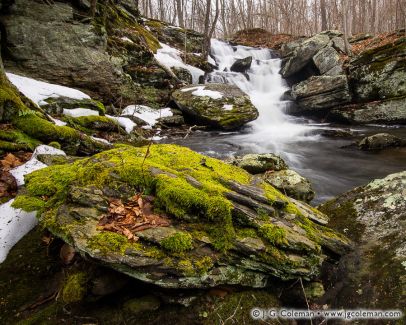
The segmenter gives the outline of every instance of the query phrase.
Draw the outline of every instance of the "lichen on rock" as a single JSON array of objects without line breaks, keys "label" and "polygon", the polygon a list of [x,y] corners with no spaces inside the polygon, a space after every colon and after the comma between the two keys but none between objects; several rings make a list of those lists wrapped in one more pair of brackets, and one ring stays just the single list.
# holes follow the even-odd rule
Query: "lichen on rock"
[{"label": "lichen on rock", "polygon": [[[18,207],[33,207],[26,202],[34,202],[38,212],[40,223],[79,251],[119,271],[141,280],[165,287],[201,288],[225,284],[237,284],[255,287],[265,287],[271,275],[286,280],[300,276],[307,280],[316,277],[327,252],[332,251],[339,255],[349,248],[349,240],[323,226],[327,218],[305,204],[288,198],[268,184],[256,181],[244,170],[175,145],[155,145],[140,148],[122,146],[70,164],[54,165],[26,176],[26,192],[24,197],[17,198]],[[153,212],[167,219],[170,227],[160,226],[133,233],[139,240],[135,242],[122,235],[99,229],[98,223],[107,210],[109,200],[116,198],[126,201],[136,193],[153,195]]]}]

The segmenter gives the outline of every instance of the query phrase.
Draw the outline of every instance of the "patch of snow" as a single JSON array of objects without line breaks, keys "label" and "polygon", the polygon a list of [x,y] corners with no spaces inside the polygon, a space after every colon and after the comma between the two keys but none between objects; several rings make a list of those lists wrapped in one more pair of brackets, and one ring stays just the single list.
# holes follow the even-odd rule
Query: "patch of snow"
[{"label": "patch of snow", "polygon": [[156,124],[158,119],[162,117],[166,117],[173,116],[173,114],[170,108],[154,109],[150,107],[142,105],[131,105],[126,107],[123,111],[121,115],[124,116],[134,116],[139,118],[149,124],[149,126],[152,126]]},{"label": "patch of snow", "polygon": [[233,105],[230,105],[227,104],[223,105],[224,110],[227,111],[231,111],[233,109]]},{"label": "patch of snow", "polygon": [[158,135],[155,136],[151,137],[153,138],[149,138],[154,141],[159,141],[163,139],[167,138],[167,136],[162,136],[162,137]]},{"label": "patch of snow", "polygon": [[26,163],[11,170],[10,172],[16,180],[18,186],[24,185],[24,176],[34,171],[47,167],[48,166],[37,159],[38,155],[46,154],[51,155],[61,155],[66,156],[65,152],[59,149],[46,145],[39,145],[35,150],[30,160],[26,162]]},{"label": "patch of snow", "polygon": [[77,108],[73,109],[64,109],[62,114],[73,117],[92,116],[98,116],[99,114],[99,112],[97,111],[85,108]]},{"label": "patch of snow", "polygon": [[0,263],[2,263],[6,258],[11,248],[23,237],[32,229],[33,229],[38,222],[36,216],[36,212],[26,212],[19,209],[16,209],[11,206],[14,201],[14,199],[0,205]]},{"label": "patch of snow", "polygon": [[219,99],[223,98],[223,94],[217,91],[207,90],[206,91],[205,86],[200,86],[198,87],[197,87],[185,89],[181,90],[184,92],[194,90],[192,93],[192,95],[197,96],[206,96],[216,100]]},{"label": "patch of snow", "polygon": [[[11,248],[32,229],[34,228],[37,223],[36,212],[26,212],[20,209],[16,209],[11,206],[14,201],[14,199],[0,205],[0,263],[2,263],[6,258]],[[45,145],[40,145],[35,150],[30,160],[24,164],[13,169],[9,172],[15,177],[18,186],[24,185],[24,175],[28,174],[34,171],[47,167],[48,166],[44,164],[37,159],[38,155],[44,154],[57,155],[66,155],[64,151]]]},{"label": "patch of snow", "polygon": [[77,99],[90,99],[90,96],[78,90],[71,88],[63,86],[40,81],[31,78],[25,77],[10,73],[6,73],[7,76],[11,83],[15,85],[21,93],[38,105],[46,103],[43,100],[50,97],[56,98],[62,96]]},{"label": "patch of snow", "polygon": [[181,89],[182,92],[186,92],[199,89],[201,87],[198,86],[196,87],[187,88],[185,89]]},{"label": "patch of snow", "polygon": [[124,117],[119,117],[108,115],[105,116],[107,117],[114,120],[121,126],[125,129],[127,133],[131,133],[137,124],[132,121],[131,119]]},{"label": "patch of snow", "polygon": [[66,126],[67,124],[67,123],[62,121],[58,119],[52,118],[54,117],[49,116],[50,119],[58,126]]},{"label": "patch of snow", "polygon": [[160,62],[160,63],[168,68],[183,68],[189,71],[192,76],[193,83],[198,83],[199,77],[205,74],[203,70],[202,70],[187,64],[185,64],[180,56],[180,51],[165,44],[160,43],[161,47],[154,56],[156,60]]},{"label": "patch of snow", "polygon": [[92,136],[91,137],[93,140],[107,144],[111,144],[110,142],[105,139]]},{"label": "patch of snow", "polygon": [[121,37],[121,40],[131,43],[134,43],[132,40],[127,37],[123,36],[125,37]]}]

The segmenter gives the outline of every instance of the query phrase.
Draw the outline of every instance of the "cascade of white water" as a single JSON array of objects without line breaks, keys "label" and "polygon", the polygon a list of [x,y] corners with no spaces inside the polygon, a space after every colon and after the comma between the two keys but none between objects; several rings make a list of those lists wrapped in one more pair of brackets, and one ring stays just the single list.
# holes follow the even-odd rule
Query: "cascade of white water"
[{"label": "cascade of white water", "polygon": [[[234,46],[219,40],[213,39],[211,42],[211,54],[215,60],[218,68],[208,76],[208,82],[223,83],[227,83],[234,84],[250,96],[252,102],[259,111],[259,118],[250,123],[252,130],[250,133],[241,135],[241,140],[247,145],[259,152],[272,151],[282,151],[285,144],[304,135],[312,128],[307,125],[295,123],[294,118],[286,115],[284,111],[289,102],[281,100],[282,96],[288,88],[285,82],[279,73],[281,62],[280,58],[274,58],[270,50],[240,46]],[[231,72],[230,68],[237,59],[242,59],[250,56],[253,58],[251,67],[245,74],[241,73]]]}]

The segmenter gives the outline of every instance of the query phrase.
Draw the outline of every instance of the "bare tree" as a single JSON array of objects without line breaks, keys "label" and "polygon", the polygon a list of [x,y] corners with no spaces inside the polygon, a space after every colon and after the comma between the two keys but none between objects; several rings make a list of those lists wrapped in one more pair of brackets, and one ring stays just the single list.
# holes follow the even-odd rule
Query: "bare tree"
[{"label": "bare tree", "polygon": [[323,31],[328,29],[327,23],[327,19],[326,4],[325,0],[321,0],[320,3],[321,21],[321,30]]}]

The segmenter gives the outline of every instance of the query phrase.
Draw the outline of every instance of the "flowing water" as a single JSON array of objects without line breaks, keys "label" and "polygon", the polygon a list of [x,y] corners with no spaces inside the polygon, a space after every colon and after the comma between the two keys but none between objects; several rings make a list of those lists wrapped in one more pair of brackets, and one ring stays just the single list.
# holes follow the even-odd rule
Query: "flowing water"
[{"label": "flowing water", "polygon": [[[290,116],[285,114],[286,108],[290,105],[289,101],[282,100],[284,92],[289,89],[279,73],[281,62],[270,50],[245,47],[241,46],[233,46],[218,40],[212,40],[211,47],[211,53],[219,67],[207,77],[207,82],[236,84],[242,91],[248,94],[260,113],[258,119],[250,123],[243,129],[238,132],[197,132],[185,139],[174,139],[170,141],[184,145],[204,154],[220,158],[247,153],[266,153],[271,152],[281,155],[286,161],[290,167],[311,180],[315,189],[317,196],[313,203],[318,203],[352,188],[366,183],[373,179],[406,169],[406,148],[385,150],[377,153],[364,152],[347,146],[353,142],[355,138],[329,138],[322,135],[323,131],[329,130],[340,129],[340,126],[323,123],[317,123],[307,119]],[[362,136],[382,132],[387,132],[406,137],[406,128],[398,127],[385,128],[381,126],[364,126],[352,128],[358,138]],[[252,55],[253,61],[250,69],[246,74],[231,72],[230,68],[236,59],[241,59]]]}]

